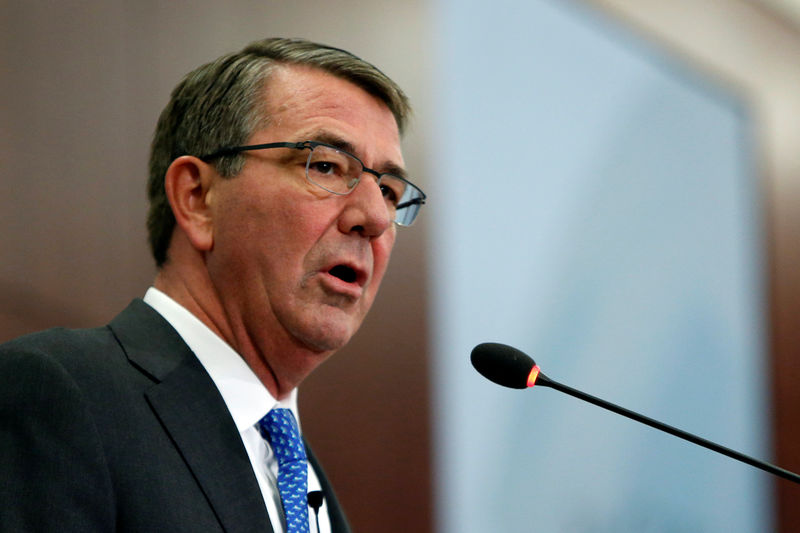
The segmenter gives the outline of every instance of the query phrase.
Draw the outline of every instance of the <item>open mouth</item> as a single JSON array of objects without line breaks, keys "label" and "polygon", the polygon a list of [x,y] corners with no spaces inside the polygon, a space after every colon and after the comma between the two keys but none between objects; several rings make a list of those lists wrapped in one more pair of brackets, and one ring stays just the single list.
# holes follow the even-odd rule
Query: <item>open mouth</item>
[{"label": "open mouth", "polygon": [[337,265],[330,270],[329,274],[345,282],[350,283],[355,283],[357,280],[357,274],[355,270],[345,265]]}]

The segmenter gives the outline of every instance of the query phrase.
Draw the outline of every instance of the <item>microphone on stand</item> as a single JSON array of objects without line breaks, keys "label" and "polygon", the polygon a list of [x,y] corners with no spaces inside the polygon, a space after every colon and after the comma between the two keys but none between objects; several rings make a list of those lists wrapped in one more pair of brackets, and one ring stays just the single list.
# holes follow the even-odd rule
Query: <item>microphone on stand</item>
[{"label": "microphone on stand", "polygon": [[670,434],[796,483],[800,483],[800,475],[738,452],[611,403],[557,382],[544,375],[534,360],[520,350],[507,345],[496,343],[481,343],[471,351],[471,363],[479,373],[494,383],[510,388],[523,389],[537,385],[552,388]]}]

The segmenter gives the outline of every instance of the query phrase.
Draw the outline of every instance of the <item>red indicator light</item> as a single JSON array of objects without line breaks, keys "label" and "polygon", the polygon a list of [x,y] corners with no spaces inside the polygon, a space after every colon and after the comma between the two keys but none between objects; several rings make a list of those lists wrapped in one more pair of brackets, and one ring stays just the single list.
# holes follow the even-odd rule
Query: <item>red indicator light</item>
[{"label": "red indicator light", "polygon": [[538,365],[534,365],[534,367],[532,368],[527,380],[527,387],[532,387],[534,386],[540,372],[540,369]]}]

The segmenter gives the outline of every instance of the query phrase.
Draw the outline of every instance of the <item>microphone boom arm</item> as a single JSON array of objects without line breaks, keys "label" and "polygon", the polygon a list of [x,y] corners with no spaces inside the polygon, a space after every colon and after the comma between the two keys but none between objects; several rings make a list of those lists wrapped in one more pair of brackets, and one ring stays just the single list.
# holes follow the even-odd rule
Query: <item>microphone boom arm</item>
[{"label": "microphone boom arm", "polygon": [[596,397],[553,380],[539,372],[535,385],[549,387],[647,425],[706,448],[796,483],[800,483],[800,475],[741,453],[666,424]]}]

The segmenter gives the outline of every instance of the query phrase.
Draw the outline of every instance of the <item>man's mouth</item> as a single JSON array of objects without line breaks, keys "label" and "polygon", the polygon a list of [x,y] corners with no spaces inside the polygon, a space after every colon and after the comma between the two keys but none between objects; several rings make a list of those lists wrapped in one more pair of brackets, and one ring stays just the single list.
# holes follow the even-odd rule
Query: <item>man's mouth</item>
[{"label": "man's mouth", "polygon": [[358,275],[354,269],[346,265],[337,265],[329,270],[329,274],[347,283],[354,283],[358,280]]}]

